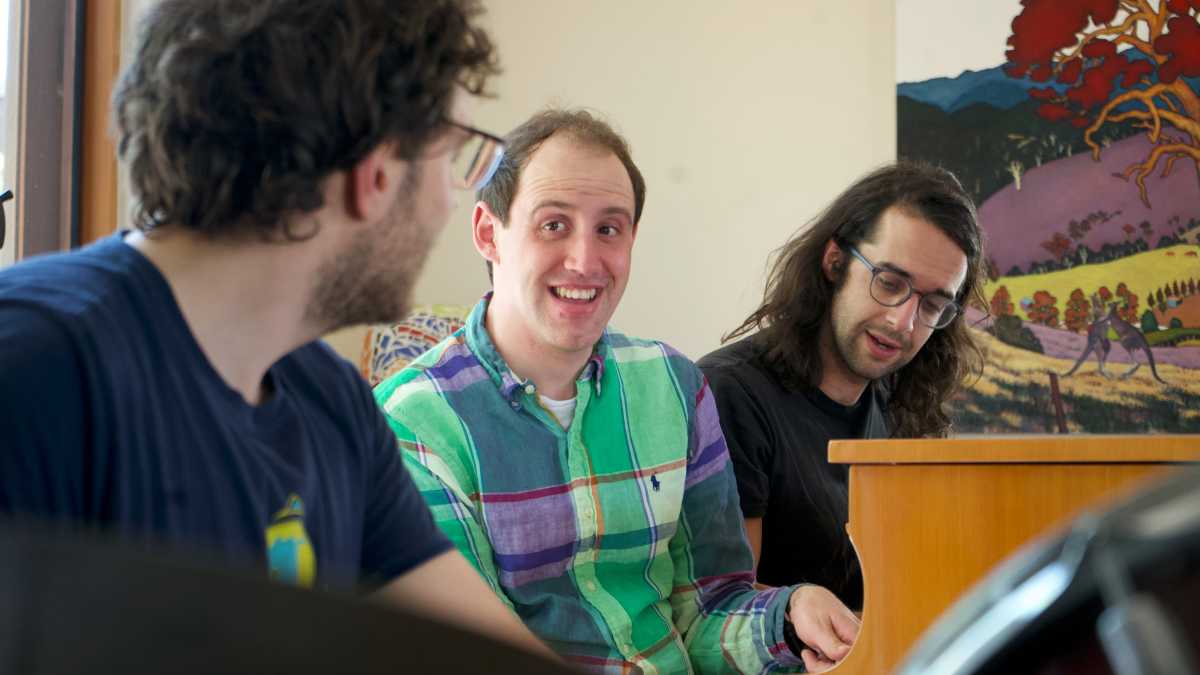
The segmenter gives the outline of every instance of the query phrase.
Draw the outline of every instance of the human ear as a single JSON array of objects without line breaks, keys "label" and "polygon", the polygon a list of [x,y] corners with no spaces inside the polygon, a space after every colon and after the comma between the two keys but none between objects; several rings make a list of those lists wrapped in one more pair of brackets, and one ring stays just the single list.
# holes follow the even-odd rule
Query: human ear
[{"label": "human ear", "polygon": [[374,222],[385,216],[394,203],[396,191],[403,182],[410,167],[409,163],[397,158],[394,147],[389,143],[383,143],[369,152],[346,172],[346,212],[354,219],[369,222]]},{"label": "human ear", "polygon": [[832,282],[836,282],[841,276],[845,267],[845,263],[842,249],[832,237],[826,244],[822,257],[822,270],[827,279]]},{"label": "human ear", "polygon": [[496,239],[496,229],[504,226],[485,201],[478,201],[474,207],[472,217],[472,228],[473,242],[476,249],[484,259],[494,264],[498,264],[500,260]]}]

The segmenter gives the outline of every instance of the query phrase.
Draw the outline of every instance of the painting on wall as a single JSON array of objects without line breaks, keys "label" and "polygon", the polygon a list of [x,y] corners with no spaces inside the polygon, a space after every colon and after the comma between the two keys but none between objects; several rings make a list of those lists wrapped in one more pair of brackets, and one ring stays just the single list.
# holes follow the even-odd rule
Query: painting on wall
[{"label": "painting on wall", "polygon": [[897,0],[897,99],[898,155],[937,163],[953,171],[976,200],[987,246],[987,305],[966,312],[988,352],[984,376],[954,402],[957,433],[1084,432],[1200,432],[1200,17],[1200,0],[998,0],[987,3],[961,3],[954,0]]}]

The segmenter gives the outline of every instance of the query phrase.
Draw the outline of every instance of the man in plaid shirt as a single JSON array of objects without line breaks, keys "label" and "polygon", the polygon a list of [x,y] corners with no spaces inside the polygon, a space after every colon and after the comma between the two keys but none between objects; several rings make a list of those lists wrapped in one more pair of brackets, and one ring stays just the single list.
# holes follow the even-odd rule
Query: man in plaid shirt
[{"label": "man in plaid shirt", "polygon": [[733,473],[712,396],[703,375],[687,358],[662,343],[628,337],[606,327],[625,289],[646,187],[623,139],[604,123],[581,111],[547,111],[532,118],[505,138],[508,151],[492,181],[480,191],[473,217],[474,244],[488,263],[494,290],[475,307],[464,327],[375,389],[400,443],[404,459],[441,528],[495,590],[538,636],[570,661],[594,672],[757,672],[795,668],[826,669],[845,656],[858,630],[857,618],[826,589],[807,585],[756,590]]}]

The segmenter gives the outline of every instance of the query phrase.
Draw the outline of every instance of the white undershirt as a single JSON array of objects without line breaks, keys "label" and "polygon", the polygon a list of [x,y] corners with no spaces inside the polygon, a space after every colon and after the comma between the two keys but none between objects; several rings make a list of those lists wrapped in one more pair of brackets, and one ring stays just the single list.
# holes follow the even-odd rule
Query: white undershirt
[{"label": "white undershirt", "polygon": [[575,411],[577,399],[575,397],[565,400],[557,400],[546,397],[545,395],[539,394],[538,396],[540,401],[554,416],[562,427],[565,429],[569,428]]}]

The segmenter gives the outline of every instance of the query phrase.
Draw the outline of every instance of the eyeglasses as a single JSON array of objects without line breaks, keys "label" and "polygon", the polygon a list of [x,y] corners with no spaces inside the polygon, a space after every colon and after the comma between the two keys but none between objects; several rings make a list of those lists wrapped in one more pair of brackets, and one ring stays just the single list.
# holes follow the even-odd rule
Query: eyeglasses
[{"label": "eyeglasses", "polygon": [[468,133],[469,137],[462,146],[458,148],[452,158],[452,168],[457,188],[475,191],[487,184],[497,169],[503,157],[505,148],[503,140],[496,136],[470,126],[458,123],[451,120],[446,120],[447,124]]},{"label": "eyeglasses", "polygon": [[914,294],[919,295],[918,318],[922,324],[934,329],[945,328],[956,318],[961,309],[957,303],[940,295],[921,293],[914,290],[909,280],[899,273],[874,265],[854,247],[849,246],[848,251],[871,271],[872,276],[869,288],[871,297],[882,306],[895,307],[904,303]]}]

